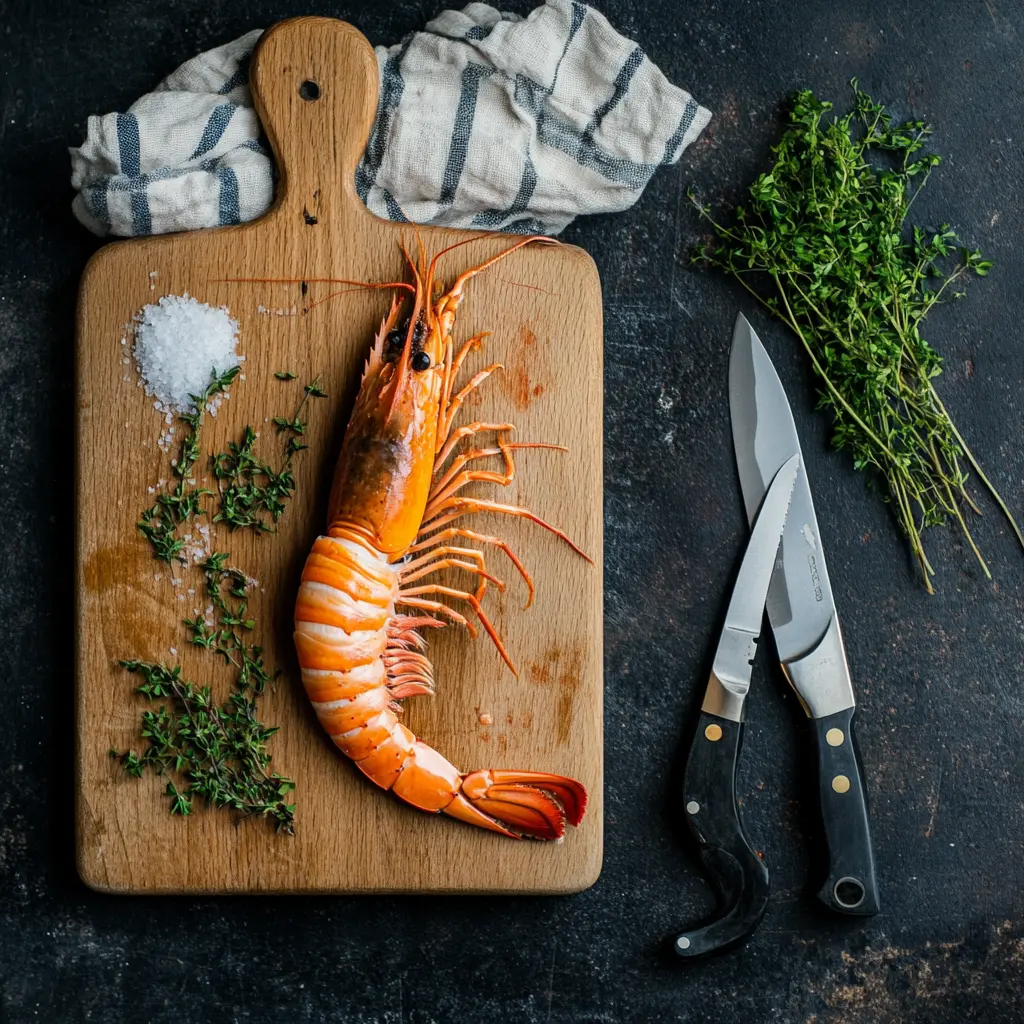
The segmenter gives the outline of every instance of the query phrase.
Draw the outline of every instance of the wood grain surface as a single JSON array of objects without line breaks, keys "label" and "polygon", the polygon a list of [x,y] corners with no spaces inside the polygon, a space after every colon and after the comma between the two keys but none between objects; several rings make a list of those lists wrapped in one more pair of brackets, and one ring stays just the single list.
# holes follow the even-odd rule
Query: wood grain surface
[{"label": "wood grain surface", "polygon": [[[506,368],[480,389],[469,418],[514,421],[522,439],[568,444],[569,453],[536,450],[519,452],[517,478],[500,496],[524,504],[563,528],[596,560],[590,566],[550,534],[530,524],[496,515],[476,522],[505,535],[535,577],[537,601],[524,612],[525,588],[499,553],[488,561],[509,584],[505,594],[489,591],[488,607],[521,674],[514,679],[484,634],[475,641],[456,628],[432,632],[430,653],[437,668],[437,695],[406,700],[405,723],[464,770],[497,767],[552,771],[580,778],[591,793],[587,818],[560,843],[510,840],[440,816],[423,815],[375,788],[334,748],[316,721],[300,685],[289,630],[300,565],[323,523],[331,473],[371,336],[391,301],[389,292],[350,291],[304,313],[298,285],[226,283],[225,277],[405,279],[399,244],[412,230],[371,216],[354,193],[354,172],[377,107],[377,64],[369,44],[354,28],[333,19],[304,18],[282,23],[264,36],[253,58],[252,77],[256,103],[278,161],[275,208],[259,221],[238,227],[115,243],[95,254],[82,279],[78,311],[77,794],[79,870],[88,885],[110,892],[571,892],[594,882],[602,857],[602,605],[601,601],[602,331],[600,288],[595,265],[584,252],[568,247],[529,247],[471,282],[456,328],[457,339],[483,329],[494,332],[469,369],[499,360]],[[157,449],[163,419],[136,384],[136,367],[123,364],[125,326],[143,305],[185,291],[206,303],[227,306],[239,323],[244,373],[216,418],[203,423],[203,451],[220,450],[249,423],[261,431],[261,454],[269,458],[281,450],[266,418],[292,413],[303,383],[322,373],[330,399],[311,408],[310,449],[297,458],[297,493],[274,536],[216,533],[214,546],[260,582],[252,604],[269,662],[283,673],[261,702],[261,718],[282,728],[271,744],[274,768],[297,781],[297,835],[279,836],[260,820],[235,825],[227,812],[202,808],[189,818],[170,817],[160,778],[128,779],[106,752],[139,745],[139,719],[144,703],[117,659],[180,660],[186,678],[211,682],[223,700],[231,680],[207,653],[188,646],[180,619],[205,606],[198,569],[157,563],[135,525],[159,478],[170,478],[170,456]],[[481,241],[444,257],[444,278],[508,246],[510,236],[480,235]],[[424,228],[421,236],[431,252],[475,233]],[[310,79],[321,88],[317,101],[302,99],[299,86]],[[309,301],[326,297],[332,286],[310,284]],[[277,369],[299,374],[292,384],[274,379]]]}]

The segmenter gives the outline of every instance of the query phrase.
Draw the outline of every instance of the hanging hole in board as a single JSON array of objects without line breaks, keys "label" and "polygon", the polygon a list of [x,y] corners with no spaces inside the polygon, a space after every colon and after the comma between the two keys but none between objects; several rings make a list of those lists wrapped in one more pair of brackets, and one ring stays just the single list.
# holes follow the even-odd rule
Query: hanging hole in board
[{"label": "hanging hole in board", "polygon": [[299,95],[303,100],[312,102],[320,99],[320,88],[318,83],[312,80],[304,80],[299,87]]}]

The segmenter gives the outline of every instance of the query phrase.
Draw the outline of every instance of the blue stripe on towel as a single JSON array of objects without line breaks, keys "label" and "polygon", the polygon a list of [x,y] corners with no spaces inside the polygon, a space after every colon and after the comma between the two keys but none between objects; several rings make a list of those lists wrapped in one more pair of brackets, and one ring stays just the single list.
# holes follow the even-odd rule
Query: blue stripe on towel
[{"label": "blue stripe on towel", "polygon": [[143,176],[138,187],[131,190],[130,197],[132,220],[132,235],[148,235],[152,233],[152,225],[148,197],[145,190],[147,182]]},{"label": "blue stripe on towel", "polygon": [[242,57],[234,73],[217,89],[217,93],[221,95],[225,95],[230,93],[240,86],[248,83],[251,58],[251,52]]},{"label": "blue stripe on towel", "polygon": [[205,126],[200,140],[189,160],[195,160],[207,153],[215,147],[222,137],[237,108],[234,104],[224,103],[214,108]]},{"label": "blue stripe on towel", "polygon": [[492,210],[479,212],[473,219],[473,225],[488,228],[497,228],[506,218],[515,216],[522,213],[526,210],[535,190],[538,179],[535,166],[527,153],[519,188],[516,196],[511,204],[503,210]]},{"label": "blue stripe on towel", "polygon": [[217,169],[217,175],[220,187],[219,200],[219,224],[224,225],[238,224],[240,220],[238,179],[234,170],[229,167],[223,166]]},{"label": "blue stripe on towel", "polygon": [[120,167],[121,173],[132,176],[138,176],[141,171],[141,147],[138,121],[135,115],[130,113],[118,113],[116,119],[116,128],[118,143]]},{"label": "blue stripe on towel", "polygon": [[684,137],[692,125],[698,109],[698,104],[691,98],[686,104],[679,124],[666,144],[663,163],[669,163],[675,155]]},{"label": "blue stripe on towel", "polygon": [[609,112],[615,108],[625,94],[633,77],[645,58],[644,52],[637,46],[629,56],[620,69],[616,76],[611,97],[596,110],[583,135],[584,140],[592,143],[594,135]]},{"label": "blue stripe on towel", "polygon": [[470,61],[463,70],[461,91],[455,116],[452,137],[438,202],[440,206],[450,206],[454,200],[457,189],[467,158],[469,142],[472,131],[480,82],[492,74],[494,69]]},{"label": "blue stripe on towel", "polygon": [[356,191],[365,203],[381,166],[390,131],[393,116],[399,105],[404,89],[404,80],[401,73],[402,62],[414,38],[414,33],[403,39],[400,50],[394,55],[387,58],[381,72],[381,92],[377,113],[364,154],[356,170]]},{"label": "blue stripe on towel", "polygon": [[512,222],[504,226],[502,230],[506,232],[525,235],[544,235],[549,234],[549,230],[542,222],[535,218],[529,217]]},{"label": "blue stripe on towel", "polygon": [[388,212],[388,216],[390,220],[402,223],[409,223],[409,220],[390,191],[382,188],[381,193]]},{"label": "blue stripe on towel", "polygon": [[116,118],[116,130],[118,142],[119,158],[122,174],[133,179],[130,186],[130,204],[133,235],[146,235],[151,233],[151,218],[148,199],[145,189],[148,179],[141,172],[141,147],[138,121],[135,115],[130,113],[119,113]]},{"label": "blue stripe on towel", "polygon": [[83,190],[83,194],[87,207],[92,215],[97,221],[105,232],[108,232],[111,226],[108,205],[106,179],[101,180]]},{"label": "blue stripe on towel", "polygon": [[578,0],[573,0],[572,7],[572,17],[570,30],[566,45],[566,50],[582,23],[586,15],[587,9],[586,5]]},{"label": "blue stripe on towel", "polygon": [[589,142],[569,124],[549,114],[542,122],[538,121],[538,141],[556,148],[575,159],[580,165],[596,172],[608,180],[623,184],[635,189],[644,187],[655,169],[654,165],[639,163],[624,158],[614,157],[602,151],[593,142]]}]

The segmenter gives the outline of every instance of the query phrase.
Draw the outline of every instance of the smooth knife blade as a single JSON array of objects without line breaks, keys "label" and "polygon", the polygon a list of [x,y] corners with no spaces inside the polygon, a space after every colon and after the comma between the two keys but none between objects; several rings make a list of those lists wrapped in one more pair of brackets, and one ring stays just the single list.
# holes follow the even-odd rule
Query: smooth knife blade
[{"label": "smooth knife blade", "polygon": [[[790,406],[774,366],[749,322],[740,313],[734,328],[729,377],[730,409],[736,458],[748,520],[752,522],[771,482],[781,466],[794,455],[802,454]],[[835,607],[806,470],[798,475],[767,600],[767,609],[781,662],[785,663],[799,658],[818,645],[835,617]]]},{"label": "smooth knife blade", "polygon": [[723,628],[717,647],[703,710],[738,722],[742,720],[743,703],[750,687],[751,667],[764,616],[766,596],[772,576],[779,544],[785,525],[795,482],[799,474],[800,458],[796,454],[780,467],[771,483],[758,514],[734,585]]}]

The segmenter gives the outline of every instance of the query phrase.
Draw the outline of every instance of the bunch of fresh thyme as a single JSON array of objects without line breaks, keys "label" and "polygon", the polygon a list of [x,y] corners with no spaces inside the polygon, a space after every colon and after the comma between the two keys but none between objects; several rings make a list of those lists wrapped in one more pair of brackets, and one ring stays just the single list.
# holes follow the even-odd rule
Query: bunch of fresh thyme
[{"label": "bunch of fresh thyme", "polygon": [[246,613],[246,591],[249,581],[243,572],[227,565],[228,554],[214,553],[202,563],[207,597],[215,609],[212,623],[200,616],[185,620],[191,643],[219,655],[236,669],[235,690],[222,705],[215,704],[210,686],[199,686],[182,678],[180,667],[136,660],[121,660],[122,667],[144,678],[135,690],[152,701],[167,698],[172,704],[142,713],[142,735],[148,744],[142,753],[110,751],[130,776],[141,777],[146,767],[162,776],[176,774],[188,783],[182,789],[170,778],[165,789],[172,814],[190,815],[196,797],[212,806],[235,810],[244,817],[259,816],[272,821],[278,830],[293,834],[295,805],[288,800],[295,787],[293,781],[269,770],[271,759],[265,743],[278,729],[264,726],[258,719],[257,700],[272,679],[263,662],[262,649],[246,637],[256,624]]},{"label": "bunch of fresh thyme", "polygon": [[1024,544],[1014,519],[967,446],[935,390],[933,380],[941,371],[941,359],[920,333],[922,320],[935,305],[958,296],[950,287],[969,274],[983,276],[992,267],[977,250],[958,249],[956,235],[946,224],[933,233],[906,224],[911,204],[940,158],[919,153],[931,129],[920,121],[898,124],[854,82],[855,107],[845,116],[823,121],[832,106],[805,90],[796,96],[783,137],[774,149],[775,164],[749,187],[750,202],[736,209],[734,224],[719,224],[705,206],[697,206],[713,226],[717,242],[705,246],[693,260],[728,272],[797,333],[823,386],[819,404],[834,414],[834,445],[851,453],[856,468],[872,470],[881,479],[900,526],[908,537],[929,593],[934,572],[924,550],[920,531],[954,518],[960,525],[986,576],[991,576],[964,519],[960,501],[979,511],[966,489],[965,461],[984,483]]}]

